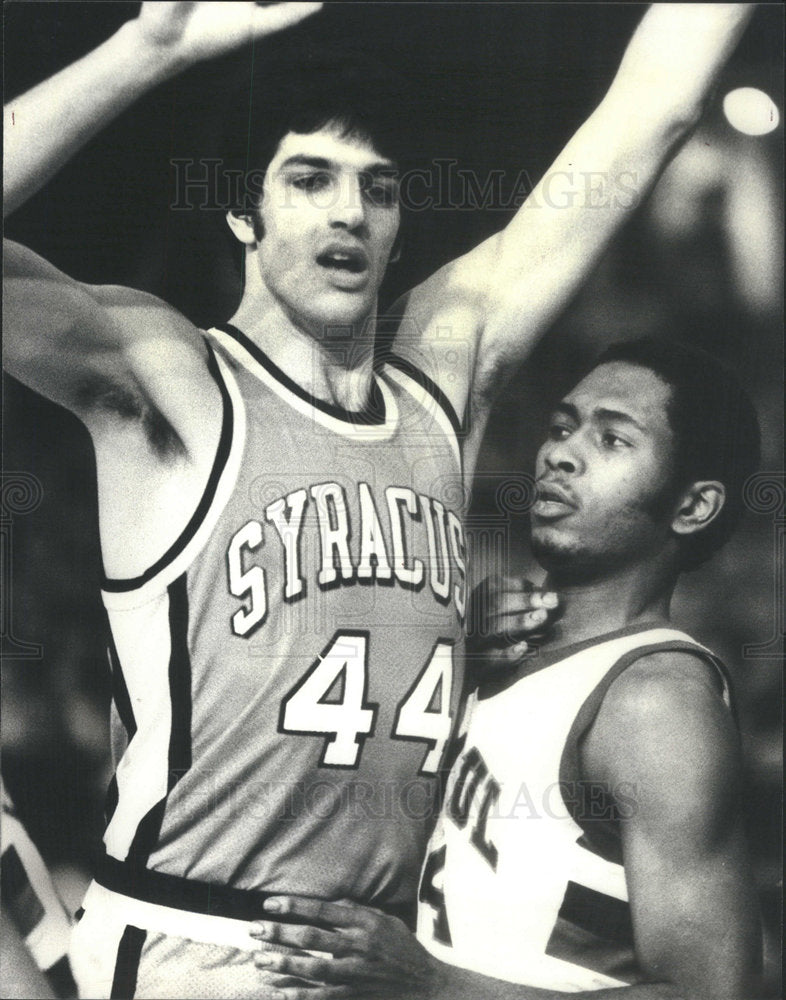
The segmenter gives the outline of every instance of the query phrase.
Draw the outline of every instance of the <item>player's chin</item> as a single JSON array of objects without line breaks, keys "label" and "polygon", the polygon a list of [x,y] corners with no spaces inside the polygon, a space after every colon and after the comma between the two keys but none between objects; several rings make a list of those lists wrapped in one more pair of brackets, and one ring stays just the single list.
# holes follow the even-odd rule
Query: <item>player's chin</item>
[{"label": "player's chin", "polygon": [[539,524],[533,523],[531,534],[531,544],[533,555],[546,570],[572,564],[581,557],[583,547],[573,533],[559,526],[545,523]]},{"label": "player's chin", "polygon": [[331,335],[335,336],[337,327],[363,322],[372,314],[376,300],[376,295],[370,285],[362,289],[355,290],[351,289],[331,288],[323,292],[318,301],[318,309],[323,326],[326,331],[331,330]]}]

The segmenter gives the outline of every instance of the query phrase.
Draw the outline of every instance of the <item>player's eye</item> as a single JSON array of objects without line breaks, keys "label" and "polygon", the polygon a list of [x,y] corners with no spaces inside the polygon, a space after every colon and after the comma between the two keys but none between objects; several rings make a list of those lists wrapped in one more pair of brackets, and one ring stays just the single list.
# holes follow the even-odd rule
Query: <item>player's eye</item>
[{"label": "player's eye", "polygon": [[398,182],[393,178],[377,178],[369,177],[362,180],[362,191],[367,200],[373,204],[386,207],[391,207],[396,205],[398,201]]},{"label": "player's eye", "polygon": [[572,431],[572,428],[566,424],[552,422],[549,428],[548,433],[549,438],[552,440],[558,441],[566,439]]},{"label": "player's eye", "polygon": [[601,439],[604,446],[615,450],[630,447],[630,442],[609,430],[607,430],[602,433]]},{"label": "player's eye", "polygon": [[297,175],[292,178],[290,182],[296,189],[312,192],[322,190],[330,183],[330,175],[324,172],[314,172],[309,174]]}]

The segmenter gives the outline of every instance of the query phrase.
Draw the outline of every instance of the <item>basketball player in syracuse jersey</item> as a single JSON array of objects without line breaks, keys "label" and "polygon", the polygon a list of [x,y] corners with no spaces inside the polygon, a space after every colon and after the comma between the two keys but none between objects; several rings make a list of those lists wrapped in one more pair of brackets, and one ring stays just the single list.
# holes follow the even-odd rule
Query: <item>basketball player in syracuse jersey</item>
[{"label": "basketball player in syracuse jersey", "polygon": [[[97,461],[104,600],[111,626],[116,774],[108,793],[105,849],[75,933],[72,965],[83,996],[257,996],[285,979],[255,969],[248,925],[269,893],[290,892],[327,899],[348,898],[395,915],[413,909],[440,761],[457,715],[466,573],[461,504],[450,486],[460,474],[469,483],[489,407],[497,389],[572,295],[627,215],[620,198],[606,211],[591,210],[570,182],[584,166],[611,178],[635,176],[643,193],[700,115],[703,100],[749,17],[747,7],[730,5],[656,7],[645,14],[605,100],[556,161],[547,190],[535,188],[538,211],[521,210],[504,231],[437,273],[393,309],[406,334],[379,368],[374,365],[373,323],[378,291],[399,230],[393,156],[364,115],[324,108],[307,126],[286,126],[276,139],[259,203],[227,220],[245,250],[245,288],[238,310],[224,328],[202,332],[165,303],[133,289],[81,285],[18,244],[6,248],[6,364],[14,376],[81,417],[92,437]],[[312,4],[151,3],[101,47],[7,107],[4,202],[11,211],[45,182],[78,148],[140,95],[176,72],[291,24],[313,12]],[[440,378],[455,343],[471,347],[452,381]],[[460,454],[456,430],[466,427]]]},{"label": "basketball player in syracuse jersey", "polygon": [[[537,460],[537,498],[532,510],[532,549],[561,598],[563,613],[540,652],[486,678],[468,700],[440,819],[428,851],[419,893],[418,942],[397,920],[354,905],[287,899],[265,901],[271,918],[257,929],[261,941],[333,952],[334,960],[260,953],[260,965],[347,985],[313,992],[283,991],[283,997],[391,996],[459,1000],[546,1000],[564,994],[627,998],[754,998],[761,948],[757,903],[739,814],[740,756],[726,671],[715,655],[669,623],[669,603],[681,571],[700,564],[729,537],[742,512],[742,486],[758,464],[759,428],[753,405],[734,380],[712,357],[672,344],[643,340],[611,346],[582,381],[557,405]],[[515,635],[518,615],[491,613],[493,633]],[[319,923],[314,928],[275,923],[278,914]],[[497,594],[499,606],[516,594]]]}]

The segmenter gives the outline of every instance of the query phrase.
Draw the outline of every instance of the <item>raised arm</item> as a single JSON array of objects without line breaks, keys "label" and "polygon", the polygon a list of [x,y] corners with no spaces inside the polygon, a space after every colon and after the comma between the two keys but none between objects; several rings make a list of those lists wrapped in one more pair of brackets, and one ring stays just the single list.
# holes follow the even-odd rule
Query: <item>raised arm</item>
[{"label": "raised arm", "polygon": [[153,87],[201,60],[219,56],[265,35],[274,33],[300,21],[322,6],[318,3],[283,3],[261,7],[254,3],[232,3],[144,2],[138,17],[122,26],[109,40],[83,58],[11,102],[4,108],[4,215],[11,213],[53,176],[88,140]]},{"label": "raised arm", "polygon": [[[92,428],[105,425],[107,411],[139,415],[162,414],[189,451],[189,436],[198,444],[205,428],[188,420],[194,399],[215,396],[217,389],[205,370],[203,339],[186,319],[155,297],[129,289],[90,286],[74,281],[28,249],[6,241],[4,294],[5,364],[9,371],[29,386],[75,412]],[[6,105],[4,125],[4,211],[11,212],[46,183],[87,141],[144,93],[183,69],[300,21],[322,5],[313,3],[297,4],[155,2],[143,4],[139,15],[93,52]]]},{"label": "raised arm", "polygon": [[475,344],[465,385],[445,385],[457,410],[464,408],[471,384],[475,411],[486,409],[500,385],[513,373],[589,274],[611,239],[652,186],[661,170],[698,121],[715,78],[738,41],[755,4],[655,4],[647,11],[632,38],[611,87],[597,109],[571,139],[506,228],[463,257],[443,268],[402,302],[423,331],[435,331],[430,348],[439,350],[437,330],[451,327]]}]

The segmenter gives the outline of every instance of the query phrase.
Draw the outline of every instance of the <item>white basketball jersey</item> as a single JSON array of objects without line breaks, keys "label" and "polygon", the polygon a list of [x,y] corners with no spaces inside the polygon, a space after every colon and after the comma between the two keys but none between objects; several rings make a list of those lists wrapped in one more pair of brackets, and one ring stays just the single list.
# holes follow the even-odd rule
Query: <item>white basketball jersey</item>
[{"label": "white basketball jersey", "polygon": [[660,650],[681,650],[700,655],[719,670],[724,700],[729,704],[729,688],[719,661],[685,634],[659,625],[638,625],[549,653],[542,652],[534,670],[481,689],[468,702],[460,751],[450,773],[442,815],[433,836],[423,872],[419,896],[418,939],[442,961],[504,980],[568,992],[627,985],[644,978],[636,965],[629,905],[617,825],[637,796],[635,787],[615,787],[613,802],[605,788],[581,780],[578,745],[588,730],[612,681],[640,656]]}]

